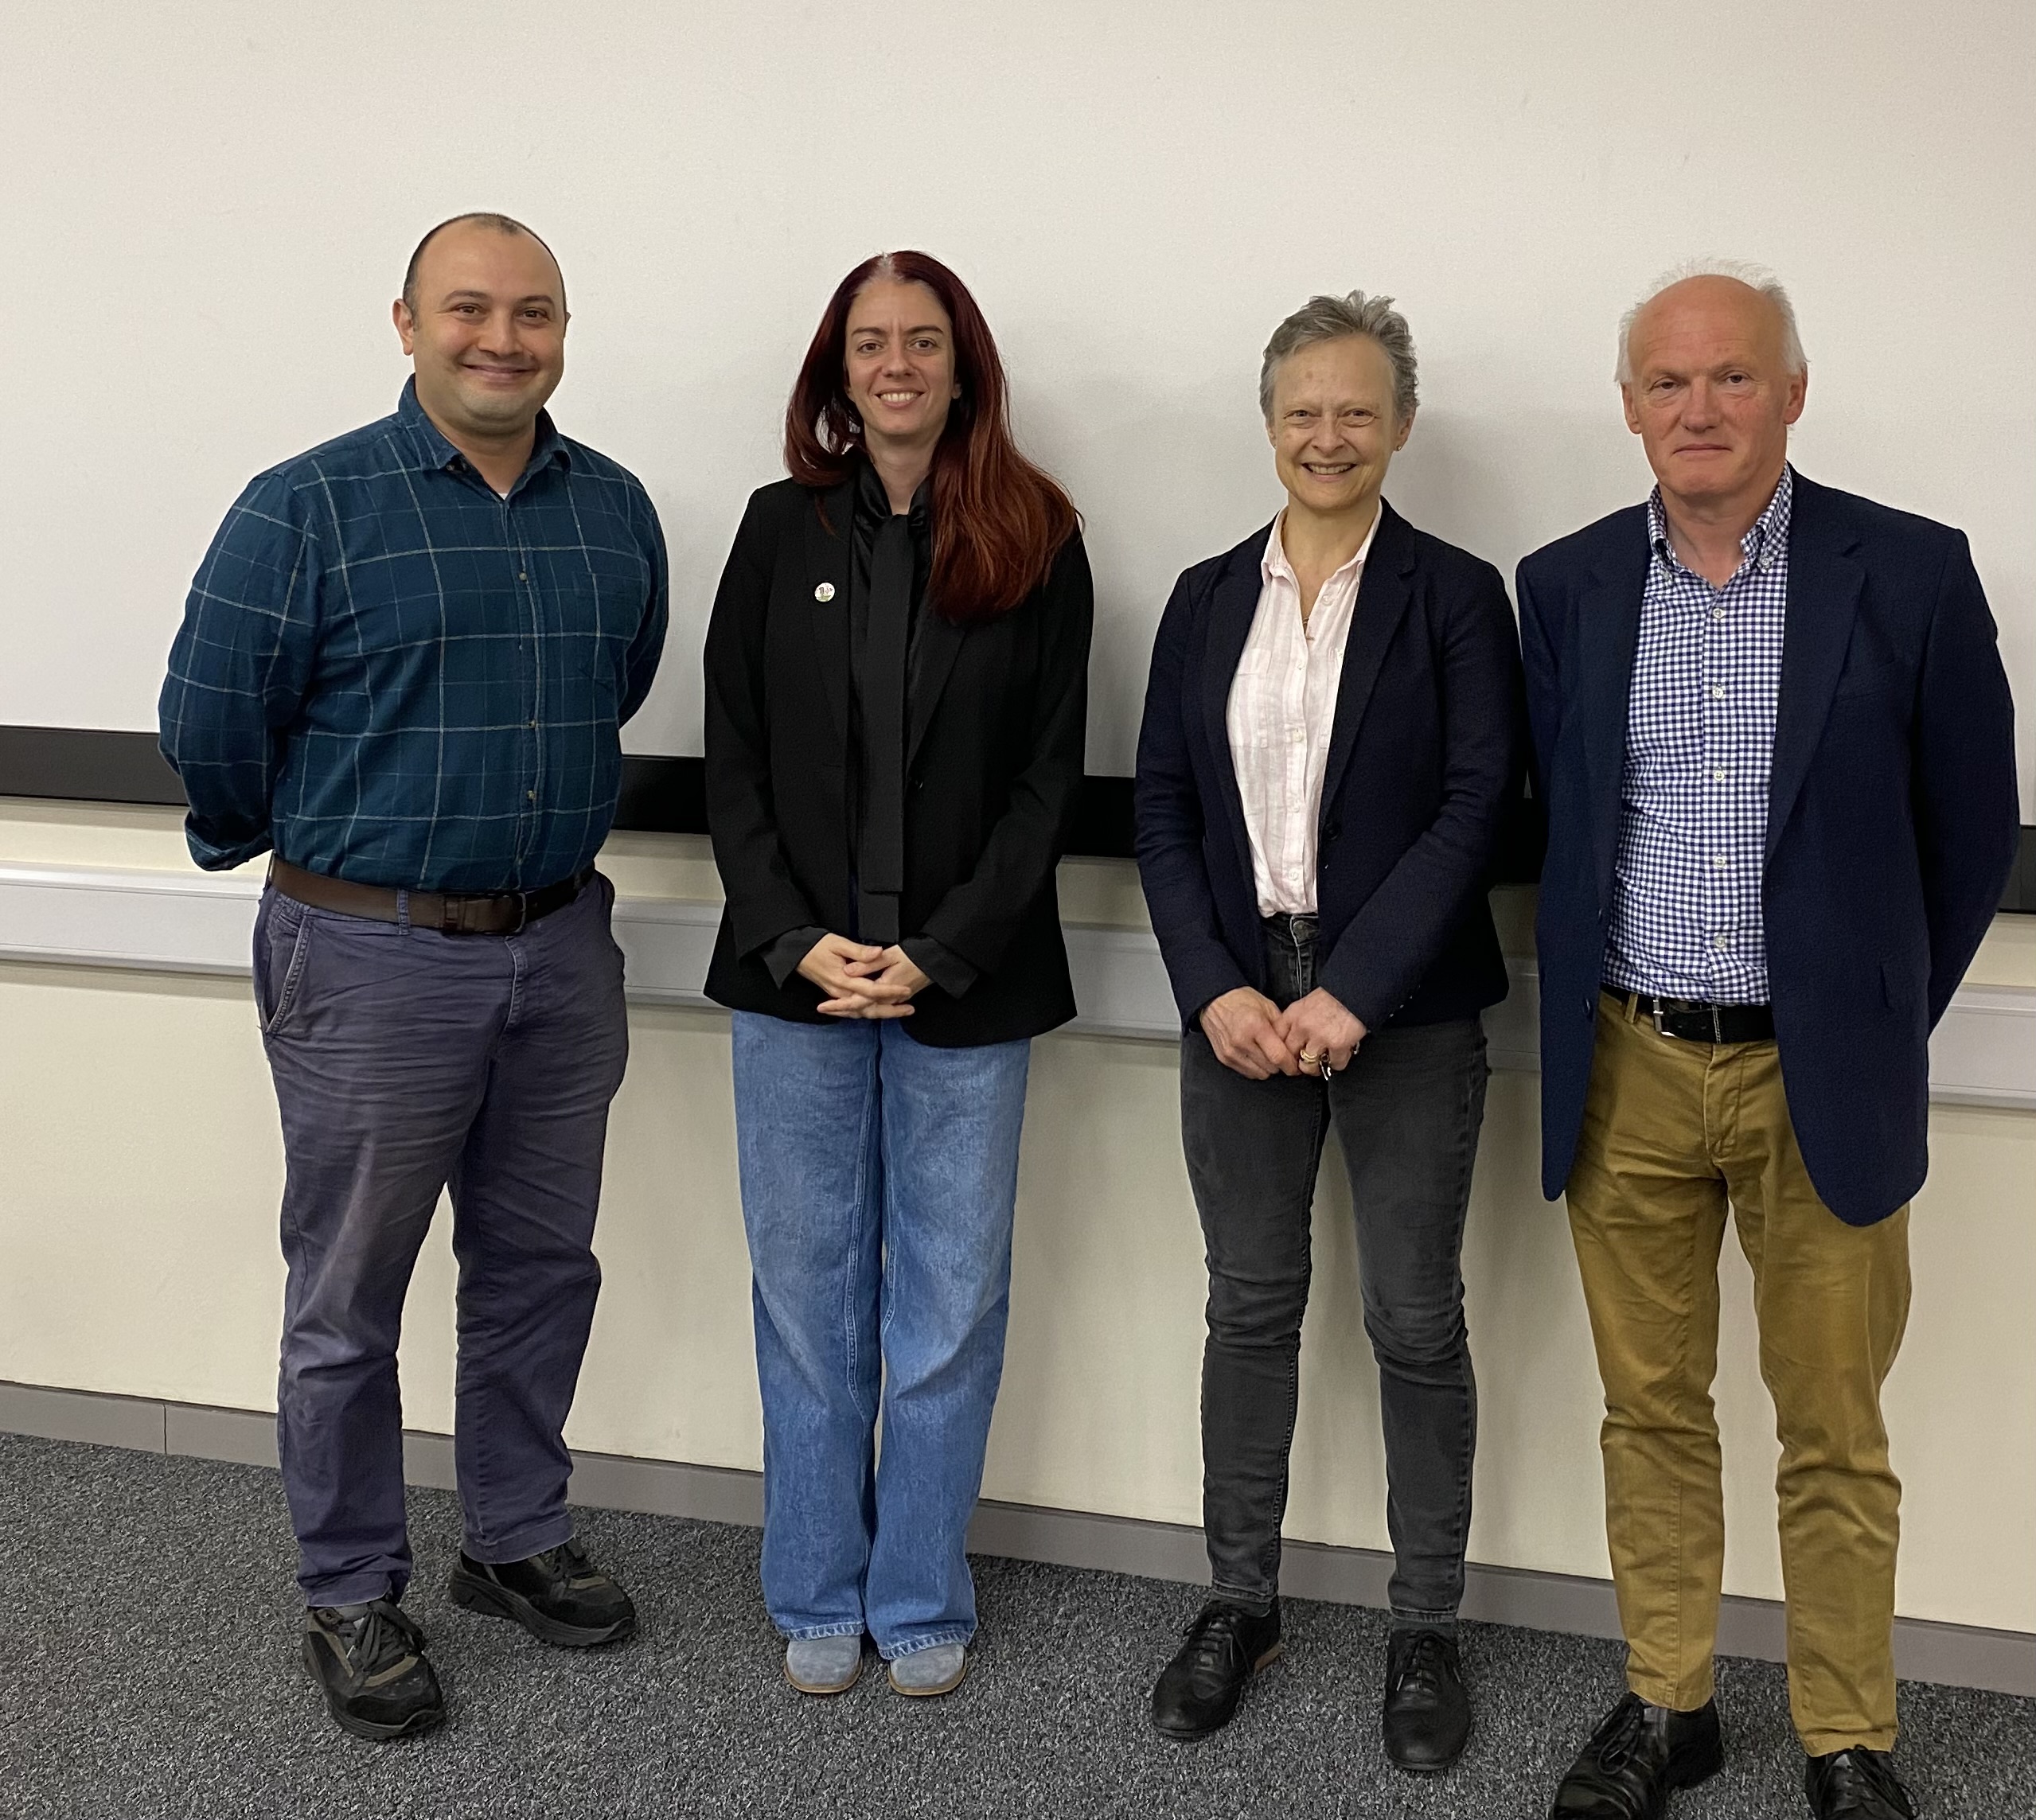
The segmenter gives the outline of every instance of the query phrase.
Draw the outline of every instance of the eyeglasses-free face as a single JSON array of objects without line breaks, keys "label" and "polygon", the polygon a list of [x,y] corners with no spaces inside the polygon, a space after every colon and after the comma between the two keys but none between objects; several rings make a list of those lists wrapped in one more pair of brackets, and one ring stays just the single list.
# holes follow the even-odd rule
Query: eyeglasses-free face
[{"label": "eyeglasses-free face", "polygon": [[1401,422],[1395,417],[1393,367],[1384,350],[1367,335],[1350,335],[1305,346],[1281,363],[1274,375],[1271,414],[1266,426],[1277,473],[1294,509],[1327,516],[1359,514],[1377,501],[1393,454],[1406,444],[1414,418]]},{"label": "eyeglasses-free face", "polygon": [[849,399],[864,426],[866,446],[929,450],[938,442],[953,402],[959,396],[952,323],[935,293],[926,285],[877,278],[857,294],[849,313],[844,357],[845,386]]}]

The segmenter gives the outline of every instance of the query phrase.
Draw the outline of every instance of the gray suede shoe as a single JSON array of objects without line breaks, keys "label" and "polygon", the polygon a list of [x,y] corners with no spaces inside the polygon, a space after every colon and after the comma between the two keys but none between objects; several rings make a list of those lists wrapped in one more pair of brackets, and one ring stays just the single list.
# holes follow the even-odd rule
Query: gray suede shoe
[{"label": "gray suede shoe", "polygon": [[895,1658],[889,1664],[889,1679],[895,1691],[911,1697],[932,1697],[946,1694],[959,1686],[966,1672],[966,1646],[958,1643],[934,1645]]},{"label": "gray suede shoe", "polygon": [[790,1640],[786,1647],[784,1672],[788,1682],[798,1691],[812,1695],[835,1695],[848,1691],[858,1679],[863,1660],[864,1638],[860,1633]]}]

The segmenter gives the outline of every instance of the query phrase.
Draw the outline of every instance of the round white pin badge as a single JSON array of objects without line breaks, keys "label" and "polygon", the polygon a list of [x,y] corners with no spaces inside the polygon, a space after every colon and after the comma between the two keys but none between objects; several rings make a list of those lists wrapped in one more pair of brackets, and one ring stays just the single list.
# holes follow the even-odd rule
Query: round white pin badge
[{"label": "round white pin badge", "polygon": [[823,603],[831,602],[834,597],[836,590],[833,583],[823,582],[816,587],[813,596],[816,601]]}]

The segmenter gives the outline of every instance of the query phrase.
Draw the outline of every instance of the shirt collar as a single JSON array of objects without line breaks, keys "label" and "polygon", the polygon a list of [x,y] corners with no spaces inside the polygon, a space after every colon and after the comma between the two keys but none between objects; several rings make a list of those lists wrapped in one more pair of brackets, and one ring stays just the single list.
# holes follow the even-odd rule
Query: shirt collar
[{"label": "shirt collar", "polygon": [[[426,470],[465,471],[466,459],[431,420],[418,399],[414,376],[405,382],[397,405],[396,418],[409,435],[419,465]],[[569,446],[556,430],[548,411],[540,410],[536,422],[533,446],[525,470],[525,478],[551,463],[570,468]]]},{"label": "shirt collar", "polygon": [[[1751,563],[1765,567],[1786,551],[1792,505],[1792,466],[1784,463],[1784,471],[1766,507],[1741,540],[1742,569]],[[1649,545],[1656,557],[1671,569],[1683,568],[1669,537],[1659,485],[1650,493],[1648,505]]]},{"label": "shirt collar", "polygon": [[[1285,515],[1284,509],[1273,521],[1262,559],[1262,583],[1269,583],[1277,577],[1299,584],[1284,551],[1282,533]],[[1325,590],[1334,585],[1342,578],[1363,567],[1383,519],[1385,507],[1381,499],[1371,526],[1356,551],[1324,584]]]}]

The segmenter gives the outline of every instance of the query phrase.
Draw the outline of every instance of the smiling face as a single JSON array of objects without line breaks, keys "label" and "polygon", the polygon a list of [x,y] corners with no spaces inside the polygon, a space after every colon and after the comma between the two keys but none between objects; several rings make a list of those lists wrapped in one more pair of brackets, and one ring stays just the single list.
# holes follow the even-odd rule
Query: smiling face
[{"label": "smiling face", "polygon": [[456,223],[433,236],[419,259],[411,297],[396,302],[393,316],[404,353],[414,358],[419,402],[454,441],[503,442],[525,435],[562,377],[567,316],[562,277],[550,253],[532,235],[505,232],[481,223]]},{"label": "smiling face", "polygon": [[1644,305],[1629,329],[1627,356],[1631,379],[1621,385],[1625,414],[1665,494],[1695,507],[1713,510],[1763,502],[1779,481],[1787,453],[1788,429],[1802,414],[1808,375],[1786,372],[1783,320],[1775,304],[1753,288],[1734,279],[1705,275],[1673,285]]},{"label": "smiling face", "polygon": [[864,426],[866,443],[875,447],[931,450],[945,428],[952,403],[960,396],[951,322],[937,294],[926,285],[879,277],[860,290],[849,309],[844,353],[844,376],[848,396]]},{"label": "smiling face", "polygon": [[1293,509],[1323,516],[1361,515],[1375,505],[1393,454],[1403,446],[1412,428],[1412,413],[1402,423],[1396,418],[1393,367],[1383,349],[1367,335],[1352,335],[1306,345],[1281,361],[1273,374],[1272,408],[1267,425],[1278,474]]}]

